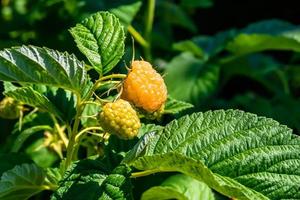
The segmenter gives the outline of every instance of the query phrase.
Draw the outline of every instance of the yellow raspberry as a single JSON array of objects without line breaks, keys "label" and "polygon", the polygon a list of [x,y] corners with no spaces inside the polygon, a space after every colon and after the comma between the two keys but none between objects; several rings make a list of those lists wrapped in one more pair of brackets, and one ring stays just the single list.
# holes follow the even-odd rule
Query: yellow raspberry
[{"label": "yellow raspberry", "polygon": [[15,119],[19,118],[20,114],[20,112],[22,109],[22,105],[21,105],[16,101],[13,98],[9,97],[5,97],[0,103],[0,117],[6,119]]},{"label": "yellow raspberry", "polygon": [[131,69],[124,81],[123,87],[123,91],[121,97],[122,98],[133,103],[137,107],[141,108],[148,112],[154,112],[160,109],[165,102],[167,98],[167,89],[163,79],[160,74],[156,72],[153,68],[151,64],[145,61],[132,61]]},{"label": "yellow raspberry", "polygon": [[132,107],[129,102],[128,102],[124,100],[120,99],[115,102],[111,103],[108,103],[103,106],[102,111],[100,114],[100,123],[106,132],[117,135],[117,136],[122,139],[131,139],[135,137],[138,133],[138,131],[141,125],[140,122],[139,118],[136,112]]}]

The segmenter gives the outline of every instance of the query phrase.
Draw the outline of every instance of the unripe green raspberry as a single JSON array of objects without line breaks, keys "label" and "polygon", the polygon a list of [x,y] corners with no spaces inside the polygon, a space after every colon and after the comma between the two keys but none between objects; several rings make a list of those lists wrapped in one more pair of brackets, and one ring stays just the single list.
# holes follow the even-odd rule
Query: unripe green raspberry
[{"label": "unripe green raspberry", "polygon": [[132,107],[129,102],[128,102],[124,100],[120,99],[115,102],[104,104],[101,114],[100,112],[100,123],[106,132],[117,135],[117,136],[122,139],[131,139],[135,137],[138,133],[138,131],[141,125],[140,122],[139,118],[136,112]]},{"label": "unripe green raspberry", "polygon": [[6,119],[15,119],[19,118],[21,109],[22,109],[22,105],[21,105],[16,101],[13,98],[9,97],[5,97],[0,103],[0,117]]}]

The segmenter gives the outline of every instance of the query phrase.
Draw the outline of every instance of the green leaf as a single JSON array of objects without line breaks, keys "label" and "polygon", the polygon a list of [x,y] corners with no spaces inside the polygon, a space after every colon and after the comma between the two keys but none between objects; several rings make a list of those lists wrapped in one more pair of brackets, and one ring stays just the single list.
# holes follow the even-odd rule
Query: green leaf
[{"label": "green leaf", "polygon": [[166,1],[158,1],[157,3],[158,9],[161,12],[157,12],[157,16],[162,19],[164,23],[180,26],[187,29],[192,32],[197,32],[197,27],[194,23],[193,21],[181,7],[173,3]]},{"label": "green leaf", "polygon": [[[70,123],[73,119],[75,117],[76,111],[76,99],[77,99],[75,95],[69,91],[64,90],[60,88],[49,87],[47,86],[42,94],[45,95],[56,108],[61,114],[61,118],[63,122],[64,121]],[[82,90],[83,93],[82,94],[85,92],[83,91]],[[36,87],[33,88],[36,89]]]},{"label": "green leaf", "polygon": [[124,53],[124,46],[125,34],[122,26],[118,18],[114,15],[107,12],[99,12],[92,15],[81,22],[81,23],[70,29],[70,32],[74,38],[78,48],[84,54],[95,69],[101,74],[105,74],[111,70],[120,60]]},{"label": "green leaf", "polygon": [[25,104],[35,107],[39,108],[44,111],[47,111],[63,119],[63,117],[61,113],[52,103],[47,97],[34,90],[30,87],[22,87],[14,90],[10,91],[4,93],[5,95],[13,98],[18,101],[22,102]]},{"label": "green leaf", "polygon": [[4,88],[4,92],[12,91],[18,88],[19,87],[14,86],[11,82],[4,81],[3,84]]},{"label": "green leaf", "polygon": [[164,127],[159,125],[153,124],[142,124],[142,125],[139,130],[138,135],[137,137],[140,138],[147,133],[149,133],[151,131],[157,131],[162,129]]},{"label": "green leaf", "polygon": [[146,173],[150,173],[168,171],[178,171],[204,182],[210,187],[227,196],[243,200],[284,199],[296,199],[300,198],[300,173],[299,169],[300,163],[300,140],[299,136],[293,135],[292,130],[271,119],[236,110],[218,110],[201,113],[196,113],[185,116],[168,124],[165,128],[156,134],[152,133],[146,134],[144,137],[124,161],[134,167],[141,170],[147,170]]},{"label": "green leaf", "polygon": [[200,60],[196,58],[191,54],[186,52],[174,58],[166,67],[166,72],[167,76],[165,78],[166,83],[170,96],[176,99],[198,105],[206,98],[210,96],[216,89],[218,84],[219,76],[219,66],[211,64],[205,64]]},{"label": "green leaf", "polygon": [[177,100],[169,96],[165,104],[164,113],[165,114],[176,114],[180,112],[193,107],[193,105],[189,103],[182,101]]},{"label": "green leaf", "polygon": [[17,165],[19,165],[25,163],[32,163],[32,162],[25,154],[21,153],[0,153],[0,176],[6,171],[11,169]]},{"label": "green leaf", "polygon": [[141,199],[144,200],[164,200],[168,199],[189,200],[215,200],[214,195],[209,187],[204,183],[185,175],[181,174],[177,174],[170,177],[163,182],[160,186],[156,186],[151,188],[144,192]]},{"label": "green leaf", "polygon": [[181,5],[186,7],[195,8],[207,8],[213,6],[214,2],[213,0],[181,0]]},{"label": "green leaf", "polygon": [[11,149],[12,152],[18,152],[22,146],[25,141],[31,136],[36,133],[41,132],[39,131],[43,131],[47,130],[50,131],[53,129],[50,126],[46,125],[37,125],[39,126],[34,126],[24,130],[19,134],[14,142],[14,143]]},{"label": "green leaf", "polygon": [[232,40],[236,34],[236,30],[229,30],[227,31],[221,32],[213,36],[199,36],[192,38],[192,39],[179,42],[173,44],[173,48],[176,50],[185,52],[185,51],[193,53],[196,56],[202,59],[203,60],[207,60],[215,56],[226,48],[228,42]]},{"label": "green leaf", "polygon": [[80,62],[74,55],[70,55],[66,53],[62,53],[51,49],[32,46],[23,46],[21,47],[14,47],[0,51],[0,80],[13,82],[37,84],[42,84],[59,87],[70,90],[77,93],[80,93],[81,89],[87,82],[87,75],[84,67],[84,63]]},{"label": "green leaf", "polygon": [[137,1],[129,4],[121,5],[115,8],[110,9],[109,11],[111,12],[119,18],[122,24],[126,27],[130,25],[135,16],[139,10],[142,4],[142,2],[141,1]]},{"label": "green leaf", "polygon": [[0,182],[0,200],[25,200],[38,193],[46,189],[50,189],[48,185],[45,185],[45,174],[43,170],[34,164],[23,164],[17,166],[10,170],[5,172],[2,176]]},{"label": "green leaf", "polygon": [[45,138],[41,137],[40,138],[33,141],[32,140],[30,144],[25,150],[26,154],[39,166],[45,168],[52,167],[55,163],[59,161],[59,156],[55,152],[44,145]]},{"label": "green leaf", "polygon": [[84,109],[82,115],[81,121],[82,125],[86,127],[93,126],[99,126],[99,121],[97,120],[97,116],[101,110],[101,107],[99,105],[93,104],[87,104]]},{"label": "green leaf", "polygon": [[61,199],[65,200],[70,199],[78,200],[85,199],[93,200],[118,199],[132,199],[131,189],[131,185],[129,177],[130,175],[130,168],[122,165],[117,167],[113,171],[108,170],[104,164],[100,161],[96,160],[83,160],[73,164],[71,167],[66,173],[63,180],[60,182],[60,186],[57,190],[52,196],[51,200],[57,200]]},{"label": "green leaf", "polygon": [[227,46],[227,50],[237,55],[242,55],[260,51],[271,50],[290,50],[300,52],[300,26],[296,26],[283,21],[277,20],[267,20],[252,24],[245,28],[241,30],[239,35],[231,42]]},{"label": "green leaf", "polygon": [[59,185],[59,183],[62,179],[62,173],[61,169],[57,168],[47,168],[46,171],[46,180],[47,182],[52,184],[53,185]]}]

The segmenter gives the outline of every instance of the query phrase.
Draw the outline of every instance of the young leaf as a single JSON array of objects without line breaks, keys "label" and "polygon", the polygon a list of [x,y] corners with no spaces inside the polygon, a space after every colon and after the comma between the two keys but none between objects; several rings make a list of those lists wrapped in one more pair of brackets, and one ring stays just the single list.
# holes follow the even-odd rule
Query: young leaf
[{"label": "young leaf", "polygon": [[123,161],[141,170],[151,170],[147,172],[172,171],[178,171],[204,182],[210,187],[227,196],[243,200],[284,199],[296,199],[300,198],[300,174],[299,170],[300,162],[300,140],[299,136],[293,135],[292,130],[271,119],[266,118],[236,110],[219,110],[202,113],[195,113],[173,121],[157,134],[150,133],[151,137],[144,136],[144,138]]},{"label": "young leaf", "polygon": [[43,170],[34,164],[23,164],[17,166],[10,170],[5,172],[2,176],[0,182],[0,200],[11,200],[16,199],[21,200],[25,200],[38,193],[42,191],[51,189],[50,186],[46,185],[44,181],[45,181],[45,174]]},{"label": "young leaf", "polygon": [[196,58],[191,54],[186,52],[174,58],[166,67],[166,72],[167,76],[165,78],[166,83],[171,96],[176,99],[187,102],[192,103],[195,105],[199,104],[203,99],[211,95],[216,89],[218,83],[219,77],[219,66],[207,64]]},{"label": "young leaf", "polygon": [[130,168],[122,165],[117,167],[113,171],[108,170],[106,166],[100,161],[94,160],[83,160],[73,164],[73,165],[66,173],[58,189],[52,196],[51,200],[68,199],[85,199],[94,200],[117,199],[122,199],[126,200],[132,199],[131,190],[131,185],[129,177],[130,173]]},{"label": "young leaf", "polygon": [[74,38],[78,48],[87,58],[92,65],[100,74],[104,74],[110,71],[120,60],[124,53],[124,46],[125,34],[122,26],[118,18],[114,15],[107,12],[99,12],[94,14],[87,18],[79,24],[69,30]]},{"label": "young leaf", "polygon": [[59,183],[62,179],[62,174],[60,173],[62,173],[60,169],[58,168],[47,168],[46,171],[47,169],[46,174],[46,180],[47,182],[52,184],[55,185],[59,185]]},{"label": "young leaf", "polygon": [[214,195],[210,188],[204,183],[183,174],[178,174],[170,177],[163,182],[160,186],[156,186],[149,189],[143,193],[141,200],[163,200],[167,199],[190,200],[215,200]]},{"label": "young leaf", "polygon": [[177,100],[172,98],[172,97],[169,96],[165,105],[164,112],[166,114],[176,114],[182,111],[193,107],[193,105],[189,103],[182,101]]},{"label": "young leaf", "polygon": [[20,47],[14,47],[0,51],[0,80],[5,81],[38,84],[43,84],[67,89],[80,94],[81,89],[87,82],[87,75],[83,63],[78,60],[74,55],[70,55],[66,53],[62,53],[51,49],[32,46],[24,46]]}]

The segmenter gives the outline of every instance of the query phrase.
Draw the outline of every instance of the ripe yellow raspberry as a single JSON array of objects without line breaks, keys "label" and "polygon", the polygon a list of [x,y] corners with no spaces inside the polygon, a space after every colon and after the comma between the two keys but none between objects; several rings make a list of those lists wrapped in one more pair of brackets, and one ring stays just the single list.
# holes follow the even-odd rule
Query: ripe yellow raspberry
[{"label": "ripe yellow raspberry", "polygon": [[159,73],[157,73],[155,69],[153,69],[151,64],[145,61],[132,61],[131,69],[124,81],[123,87],[123,91],[121,97],[122,98],[133,103],[137,107],[141,108],[148,112],[154,112],[160,109],[165,102],[167,98],[167,89],[163,79]]},{"label": "ripe yellow raspberry", "polygon": [[0,103],[0,117],[6,119],[15,119],[19,118],[20,114],[20,112],[22,109],[22,105],[21,105],[16,101],[13,98],[9,97],[5,97]]},{"label": "ripe yellow raspberry", "polygon": [[100,123],[106,132],[117,135],[117,136],[122,139],[131,139],[135,137],[138,133],[138,131],[141,125],[140,122],[139,118],[135,110],[131,107],[130,103],[124,100],[120,99],[115,102],[111,103],[108,103],[103,106],[102,111],[100,114]]}]

